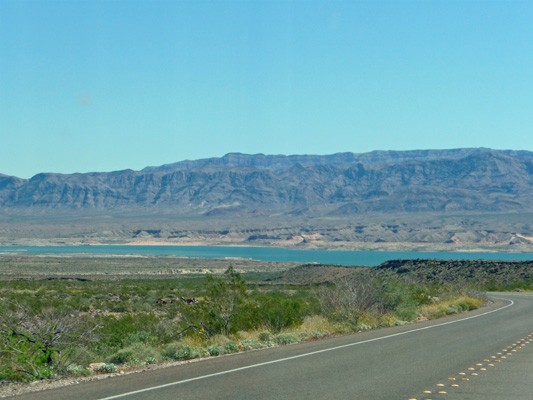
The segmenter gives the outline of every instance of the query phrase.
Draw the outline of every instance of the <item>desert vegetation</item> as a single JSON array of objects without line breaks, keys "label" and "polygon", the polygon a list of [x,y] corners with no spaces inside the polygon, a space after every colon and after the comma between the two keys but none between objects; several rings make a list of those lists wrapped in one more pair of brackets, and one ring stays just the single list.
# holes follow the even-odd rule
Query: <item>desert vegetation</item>
[{"label": "desert vegetation", "polygon": [[85,278],[0,280],[0,382],[30,381],[68,375],[79,376],[122,371],[169,360],[182,360],[233,353],[315,339],[330,335],[405,324],[422,319],[430,319],[478,308],[484,303],[480,288],[466,282],[415,280],[411,274],[379,274],[377,269],[353,268],[351,273],[334,274],[335,280],[316,279],[317,283],[310,282],[290,283],[277,271],[269,274],[252,271],[243,275],[231,265],[223,273],[202,275],[198,274],[182,275],[176,278],[146,279],[89,279]]}]

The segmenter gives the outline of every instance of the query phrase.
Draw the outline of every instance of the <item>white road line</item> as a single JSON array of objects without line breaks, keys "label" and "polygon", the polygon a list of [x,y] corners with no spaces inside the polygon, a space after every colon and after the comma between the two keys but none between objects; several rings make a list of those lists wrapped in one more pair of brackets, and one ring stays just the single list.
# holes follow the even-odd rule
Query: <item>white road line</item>
[{"label": "white road line", "polygon": [[439,324],[411,330],[381,337],[343,345],[293,356],[247,366],[219,372],[160,385],[112,396],[99,399],[97,400],[111,400],[155,390],[208,378],[259,367],[282,362],[314,355],[340,349],[359,345],[386,339],[434,328],[461,322],[476,318],[497,312],[512,306],[514,301],[507,299],[500,299],[511,302],[509,304],[500,308],[480,314],[453,321],[450,321]]}]

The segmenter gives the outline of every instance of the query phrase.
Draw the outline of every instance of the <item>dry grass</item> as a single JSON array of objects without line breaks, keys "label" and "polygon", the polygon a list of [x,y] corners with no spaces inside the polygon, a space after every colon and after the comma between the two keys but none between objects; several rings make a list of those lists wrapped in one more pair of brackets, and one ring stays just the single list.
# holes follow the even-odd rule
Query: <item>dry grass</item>
[{"label": "dry grass", "polygon": [[453,314],[476,309],[483,305],[483,300],[481,299],[463,295],[454,299],[439,301],[433,304],[421,306],[420,314],[421,318],[434,319]]}]

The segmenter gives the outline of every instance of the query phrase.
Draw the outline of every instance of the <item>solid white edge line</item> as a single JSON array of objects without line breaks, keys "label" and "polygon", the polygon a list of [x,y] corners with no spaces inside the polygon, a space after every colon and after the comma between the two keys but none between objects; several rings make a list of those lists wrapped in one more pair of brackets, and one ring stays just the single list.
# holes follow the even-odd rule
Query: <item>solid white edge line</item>
[{"label": "solid white edge line", "polygon": [[270,361],[233,369],[205,375],[151,387],[108,397],[97,399],[98,400],[109,400],[116,399],[132,395],[160,389],[194,381],[227,374],[244,370],[282,362],[305,357],[340,349],[377,341],[412,333],[443,326],[461,322],[487,315],[505,309],[514,305],[514,301],[507,299],[499,299],[507,301],[511,303],[498,309],[476,315],[453,321],[450,321],[439,324],[411,330],[381,337],[343,345],[293,356]]}]

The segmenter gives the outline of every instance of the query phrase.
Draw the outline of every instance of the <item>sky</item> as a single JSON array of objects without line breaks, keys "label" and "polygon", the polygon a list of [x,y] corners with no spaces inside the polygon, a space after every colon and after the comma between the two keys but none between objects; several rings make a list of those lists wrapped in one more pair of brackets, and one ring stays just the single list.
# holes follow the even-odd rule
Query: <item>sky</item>
[{"label": "sky", "polygon": [[223,156],[230,152],[274,154],[325,154],[379,150],[445,149],[464,147],[486,147],[498,149],[533,150],[533,2],[504,0],[410,1],[306,1],[200,1],[1,0],[0,5],[0,173],[27,178],[41,172],[66,173],[134,169],[191,159]]}]

